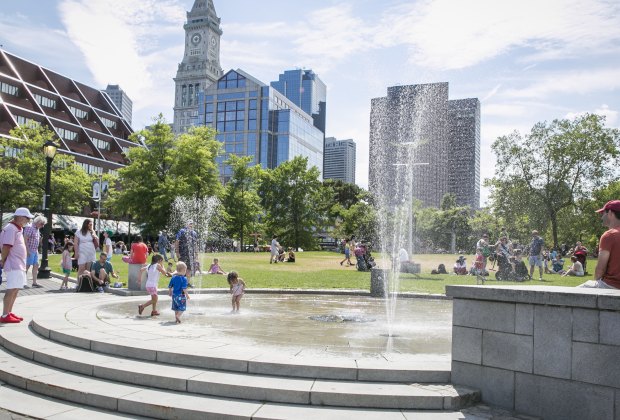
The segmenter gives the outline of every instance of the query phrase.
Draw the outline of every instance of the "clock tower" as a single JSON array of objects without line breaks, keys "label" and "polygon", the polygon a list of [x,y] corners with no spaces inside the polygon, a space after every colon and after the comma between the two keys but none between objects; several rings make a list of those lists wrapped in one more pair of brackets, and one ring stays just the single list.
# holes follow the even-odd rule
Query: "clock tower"
[{"label": "clock tower", "polygon": [[193,125],[198,114],[198,94],[222,76],[222,69],[220,63],[220,40],[222,33],[220,25],[220,19],[217,15],[212,0],[195,0],[192,10],[187,13],[187,21],[184,26],[185,34],[185,48],[182,62],[178,66],[177,74],[174,79],[175,85],[175,96],[173,129],[174,133],[179,134],[184,132]]}]

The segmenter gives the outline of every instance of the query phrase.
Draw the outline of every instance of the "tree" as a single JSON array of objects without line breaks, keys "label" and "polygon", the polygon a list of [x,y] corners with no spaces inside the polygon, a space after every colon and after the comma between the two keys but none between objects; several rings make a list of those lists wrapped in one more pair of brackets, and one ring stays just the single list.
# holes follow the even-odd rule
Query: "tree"
[{"label": "tree", "polygon": [[326,207],[324,203],[329,199],[319,180],[320,173],[317,167],[307,168],[308,159],[297,156],[274,169],[264,172],[259,191],[266,214],[266,221],[270,230],[280,236],[281,242],[292,244],[296,249],[300,247],[311,249],[316,246],[315,229],[321,228],[326,223],[326,214],[319,209]]},{"label": "tree", "polygon": [[[535,124],[529,135],[522,136],[517,132],[499,138],[493,143],[492,148],[498,158],[494,177],[492,183],[496,188],[510,190],[511,184],[516,185],[522,190],[521,202],[530,214],[536,214],[538,209],[542,209],[551,225],[554,245],[558,246],[558,216],[561,210],[573,205],[578,200],[587,198],[591,190],[607,183],[613,174],[619,153],[620,132],[616,129],[604,128],[604,116],[588,114],[572,119],[555,120],[551,123],[543,122]],[[506,205],[495,200],[494,205],[501,207]],[[505,213],[511,213],[510,209],[505,209]]]},{"label": "tree", "polygon": [[232,167],[232,177],[226,185],[223,197],[223,204],[227,214],[227,231],[230,236],[239,238],[242,251],[244,248],[244,239],[250,235],[257,232],[258,222],[258,217],[262,211],[260,203],[260,198],[257,192],[261,176],[261,168],[258,166],[249,167],[252,157],[239,157],[235,155],[230,155],[229,159],[225,163]]},{"label": "tree", "polygon": [[176,197],[201,198],[220,194],[222,187],[216,176],[217,172],[215,158],[220,149],[220,145],[215,139],[215,133],[212,129],[203,127],[191,129],[176,140],[169,125],[160,113],[150,128],[132,134],[132,140],[142,137],[147,147],[130,148],[128,155],[130,163],[119,171],[119,179],[122,189],[114,198],[113,206],[116,212],[138,220],[146,224],[146,230],[152,232],[165,229],[170,220],[171,204]]},{"label": "tree", "polygon": [[[27,206],[33,211],[42,211],[42,198],[45,192],[46,161],[42,146],[48,141],[54,141],[58,144],[57,135],[47,127],[34,125],[16,127],[10,133],[10,137],[0,137],[0,146],[4,155],[0,172],[0,186],[2,190],[0,201],[0,212],[12,210],[16,207]],[[92,178],[80,167],[76,165],[73,156],[57,152],[53,162],[51,180],[52,199],[50,208],[53,213],[79,213],[85,205],[89,204],[90,190]]]}]

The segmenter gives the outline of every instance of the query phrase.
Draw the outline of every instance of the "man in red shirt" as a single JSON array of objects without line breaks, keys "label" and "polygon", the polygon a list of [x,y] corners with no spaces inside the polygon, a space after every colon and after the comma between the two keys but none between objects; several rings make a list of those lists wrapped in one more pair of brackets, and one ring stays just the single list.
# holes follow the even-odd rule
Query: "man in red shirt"
[{"label": "man in red shirt", "polygon": [[599,247],[599,253],[597,265],[595,269],[595,280],[589,281],[579,286],[582,287],[620,289],[620,200],[613,200],[606,203],[602,209],[597,210],[597,213],[601,214],[603,225],[609,228],[600,238]]}]

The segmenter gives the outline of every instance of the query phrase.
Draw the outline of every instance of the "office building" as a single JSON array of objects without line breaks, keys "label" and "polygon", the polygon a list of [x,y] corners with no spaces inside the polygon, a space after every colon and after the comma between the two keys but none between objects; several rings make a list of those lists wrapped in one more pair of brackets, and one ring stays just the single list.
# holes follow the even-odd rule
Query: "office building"
[{"label": "office building", "polygon": [[356,144],[352,139],[342,140],[338,140],[332,136],[325,139],[323,178],[326,179],[340,180],[344,182],[354,184],[355,182],[356,158]]},{"label": "office building", "polygon": [[117,85],[108,85],[104,92],[109,96],[112,101],[121,112],[122,115],[128,123],[130,127],[132,123],[132,102],[128,95]]},{"label": "office building", "polygon": [[58,152],[74,156],[76,162],[90,174],[113,173],[127,164],[125,155],[129,148],[139,145],[129,140],[132,130],[108,95],[97,89],[83,84],[0,49],[0,135],[9,136],[10,130],[18,126],[32,124],[48,126],[57,133]]},{"label": "office building", "polygon": [[480,205],[480,101],[476,98],[453,100],[448,101],[449,111],[449,130],[448,191],[455,194],[458,205],[469,205],[473,209],[478,209]]},{"label": "office building", "polygon": [[388,87],[387,96],[371,100],[369,174],[369,188],[372,193],[386,197],[397,197],[397,187],[402,184],[413,185],[412,196],[427,206],[438,207],[444,194],[451,192],[457,194],[457,205],[469,205],[473,208],[479,208],[480,107],[477,99],[450,101],[448,95],[448,82],[427,84]]},{"label": "office building", "polygon": [[295,70],[288,70],[279,75],[279,80],[271,82],[271,86],[276,89],[313,118],[313,124],[324,133],[326,132],[326,86],[316,74],[311,70],[305,70],[297,69]]},{"label": "office building", "polygon": [[323,165],[323,133],[313,125],[313,118],[298,107],[280,92],[239,69],[230,71],[199,95],[199,124],[212,127],[217,130],[216,139],[223,143],[225,154],[217,159],[220,169],[220,179],[226,183],[232,174],[232,169],[224,163],[230,154],[253,157],[252,164],[256,164],[272,169],[297,156],[308,157],[308,167],[316,166],[321,172]]},{"label": "office building", "polygon": [[222,76],[223,72],[220,63],[220,39],[222,35],[220,20],[216,13],[212,0],[195,0],[192,10],[187,13],[187,20],[184,25],[185,35],[185,49],[182,61],[178,66],[177,74],[174,79],[175,85],[175,95],[173,125],[173,132],[178,134],[184,132],[191,126],[197,124],[198,108],[198,95]]}]

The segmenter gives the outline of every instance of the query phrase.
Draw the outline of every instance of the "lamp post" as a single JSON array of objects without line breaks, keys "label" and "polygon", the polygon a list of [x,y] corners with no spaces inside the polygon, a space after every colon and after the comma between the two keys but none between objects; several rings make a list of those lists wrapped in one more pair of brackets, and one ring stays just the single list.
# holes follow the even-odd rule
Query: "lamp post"
[{"label": "lamp post", "polygon": [[48,251],[49,241],[52,225],[51,202],[51,165],[56,153],[58,146],[53,141],[49,140],[43,145],[43,149],[46,159],[46,177],[44,206],[44,211],[47,222],[43,229],[42,259],[37,278],[42,279],[50,278],[50,271],[48,264]]}]

